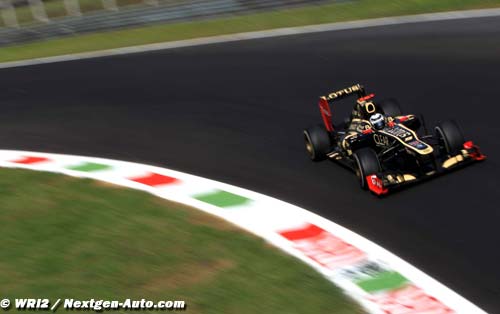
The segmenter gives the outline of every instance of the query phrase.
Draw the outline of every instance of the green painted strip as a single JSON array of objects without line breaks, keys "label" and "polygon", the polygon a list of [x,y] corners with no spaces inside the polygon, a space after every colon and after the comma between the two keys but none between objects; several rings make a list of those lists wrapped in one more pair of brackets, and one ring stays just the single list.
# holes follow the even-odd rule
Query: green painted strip
[{"label": "green painted strip", "polygon": [[251,201],[251,200],[245,197],[221,190],[217,190],[207,194],[203,194],[195,195],[192,197],[203,202],[219,207],[229,207],[241,205]]},{"label": "green painted strip", "polygon": [[376,275],[371,278],[362,280],[356,282],[356,284],[364,290],[368,292],[372,292],[386,290],[394,290],[401,287],[409,281],[406,278],[397,272],[387,271],[388,272],[383,272]]},{"label": "green painted strip", "polygon": [[111,166],[103,164],[89,162],[85,162],[74,166],[71,166],[67,167],[67,169],[85,172],[89,172],[105,170],[112,168]]}]

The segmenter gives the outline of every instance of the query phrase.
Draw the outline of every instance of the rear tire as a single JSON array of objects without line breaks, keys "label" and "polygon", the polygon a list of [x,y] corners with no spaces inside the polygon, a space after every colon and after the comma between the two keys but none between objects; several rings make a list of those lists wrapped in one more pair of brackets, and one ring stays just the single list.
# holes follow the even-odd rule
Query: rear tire
[{"label": "rear tire", "polygon": [[316,126],[304,130],[304,138],[307,151],[310,157],[314,161],[320,161],[325,159],[327,154],[331,148],[331,143],[330,136],[326,129],[322,126]]},{"label": "rear tire", "polygon": [[367,190],[368,189],[368,185],[366,181],[366,176],[380,172],[382,171],[381,167],[380,162],[377,155],[373,149],[369,148],[363,148],[356,151],[353,155],[353,157],[356,163],[356,173],[359,179],[361,188]]},{"label": "rear tire", "polygon": [[402,115],[402,111],[399,102],[395,99],[391,98],[381,101],[378,105],[381,110],[382,110],[385,115],[393,117],[400,116]]},{"label": "rear tire", "polygon": [[452,156],[458,154],[462,148],[465,141],[464,137],[461,130],[459,126],[455,121],[451,120],[447,120],[439,123],[435,126],[435,135],[439,142],[439,144],[444,152],[448,155]]}]

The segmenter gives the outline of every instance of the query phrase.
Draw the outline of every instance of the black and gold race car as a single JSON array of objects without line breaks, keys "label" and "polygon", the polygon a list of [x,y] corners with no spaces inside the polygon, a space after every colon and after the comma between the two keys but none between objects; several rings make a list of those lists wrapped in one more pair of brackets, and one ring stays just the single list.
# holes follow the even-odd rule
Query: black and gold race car
[{"label": "black and gold race car", "polygon": [[[436,125],[433,133],[429,134],[421,117],[410,114],[403,114],[397,101],[390,99],[380,102],[374,101],[374,94],[367,94],[363,86],[358,84],[321,97],[319,103],[323,124],[304,130],[304,138],[307,151],[312,160],[317,161],[328,159],[338,162],[355,172],[363,189],[368,189],[378,195],[386,194],[392,189],[423,180],[474,161],[485,160],[484,156],[472,141],[465,141],[460,128],[456,122],[451,120],[443,121]],[[349,118],[345,119],[342,125],[333,126],[330,106],[333,102],[351,96],[356,96],[357,100]]]}]

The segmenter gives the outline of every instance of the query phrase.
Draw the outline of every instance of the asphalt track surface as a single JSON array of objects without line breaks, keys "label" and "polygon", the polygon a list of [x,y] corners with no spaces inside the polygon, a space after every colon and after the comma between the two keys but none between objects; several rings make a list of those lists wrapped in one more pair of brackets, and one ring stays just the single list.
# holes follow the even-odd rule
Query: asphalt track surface
[{"label": "asphalt track surface", "polygon": [[[500,131],[500,17],[378,27],[228,43],[0,70],[0,141],[2,149],[18,149],[97,156],[148,163],[196,174],[261,192],[310,209],[373,240],[407,260],[491,313],[500,313],[500,230],[500,187],[499,145]],[[440,119],[453,118],[459,120],[468,138],[477,142],[488,156],[488,160],[381,199],[360,190],[354,175],[331,162],[313,163],[306,157],[301,129],[321,121],[316,103],[318,96],[359,81],[380,96],[393,96],[398,98],[408,113],[424,113],[429,127]],[[348,112],[347,105],[333,112]]]}]

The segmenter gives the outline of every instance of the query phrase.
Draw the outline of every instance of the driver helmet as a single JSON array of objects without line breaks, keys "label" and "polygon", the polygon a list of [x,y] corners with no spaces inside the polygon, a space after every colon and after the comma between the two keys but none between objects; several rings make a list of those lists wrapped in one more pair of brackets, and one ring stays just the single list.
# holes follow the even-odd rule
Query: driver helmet
[{"label": "driver helmet", "polygon": [[372,125],[375,129],[380,130],[384,128],[385,126],[385,118],[382,114],[378,113],[376,113],[371,116],[369,120]]}]

